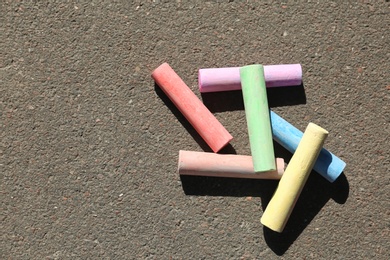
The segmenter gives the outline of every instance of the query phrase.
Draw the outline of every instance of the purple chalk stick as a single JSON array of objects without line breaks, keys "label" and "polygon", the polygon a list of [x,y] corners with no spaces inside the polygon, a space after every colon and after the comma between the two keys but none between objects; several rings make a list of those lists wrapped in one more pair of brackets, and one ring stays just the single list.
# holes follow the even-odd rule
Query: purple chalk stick
[{"label": "purple chalk stick", "polygon": [[[226,91],[241,90],[240,72],[239,71],[240,67],[229,67],[227,68],[213,68],[199,69],[198,76],[199,89],[201,93]],[[268,65],[264,66],[264,72],[266,84],[266,87],[273,87],[294,86],[301,85],[302,81],[302,69],[300,64],[287,64],[283,65]]]}]

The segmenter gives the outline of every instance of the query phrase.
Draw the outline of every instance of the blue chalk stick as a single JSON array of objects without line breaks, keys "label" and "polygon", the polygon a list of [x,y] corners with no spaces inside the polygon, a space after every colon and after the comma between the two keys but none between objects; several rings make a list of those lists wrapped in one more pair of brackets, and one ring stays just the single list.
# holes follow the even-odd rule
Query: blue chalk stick
[{"label": "blue chalk stick", "polygon": [[[303,135],[303,133],[298,129],[282,118],[274,112],[270,110],[270,116],[272,131],[273,139],[290,152],[294,153],[297,148],[300,141]],[[336,156],[324,148],[322,148],[313,169],[330,182],[334,182],[344,170],[346,163]]]}]

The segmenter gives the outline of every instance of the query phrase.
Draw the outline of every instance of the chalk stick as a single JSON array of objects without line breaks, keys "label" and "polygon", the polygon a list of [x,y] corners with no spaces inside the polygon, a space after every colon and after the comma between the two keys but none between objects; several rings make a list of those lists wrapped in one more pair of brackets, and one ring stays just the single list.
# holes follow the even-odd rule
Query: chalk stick
[{"label": "chalk stick", "polygon": [[206,107],[167,63],[164,63],[153,71],[152,77],[157,84],[170,99],[206,142],[214,152],[217,152],[230,142],[233,138],[230,134],[208,109]]},{"label": "chalk stick", "polygon": [[[200,93],[240,90],[241,86],[239,67],[227,67],[223,68],[211,68],[199,69],[198,74],[198,82]],[[266,87],[272,87],[295,86],[302,84],[302,69],[300,64],[283,64],[279,65],[264,65],[264,74],[266,83]]]},{"label": "chalk stick", "polygon": [[276,158],[277,170],[258,173],[254,172],[252,158],[251,156],[242,155],[220,154],[179,150],[178,174],[183,175],[204,176],[215,177],[239,178],[260,179],[270,179],[279,180],[284,172],[284,158]]},{"label": "chalk stick", "polygon": [[326,138],[328,134],[326,130],[315,124],[309,123],[301,140],[293,156],[288,164],[284,173],[280,180],[277,188],[274,194],[266,208],[261,219],[261,223],[271,229],[277,232],[282,232],[286,224],[304,186]]},{"label": "chalk stick", "polygon": [[[303,133],[291,124],[274,112],[272,110],[270,113],[271,123],[272,129],[273,139],[286,149],[292,153],[294,153],[297,148],[300,141],[303,135]],[[324,148],[322,148],[313,168],[318,173],[330,182],[334,182],[340,175],[343,171],[346,165],[346,163],[329,151]]]},{"label": "chalk stick", "polygon": [[240,73],[242,85],[242,90],[246,117],[252,158],[255,172],[271,171],[276,169],[271,127],[269,110],[266,90],[264,78],[264,71],[262,65],[251,65],[240,68]]}]

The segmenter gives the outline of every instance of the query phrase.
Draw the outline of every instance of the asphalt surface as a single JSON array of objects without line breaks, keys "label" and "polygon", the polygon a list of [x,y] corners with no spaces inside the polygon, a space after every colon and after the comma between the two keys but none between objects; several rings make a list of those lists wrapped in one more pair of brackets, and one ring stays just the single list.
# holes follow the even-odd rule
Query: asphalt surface
[{"label": "asphalt surface", "polygon": [[[360,259],[389,259],[390,251],[389,159],[390,143],[390,2],[383,1],[261,1],[118,1],[3,1],[0,6],[0,87],[1,259]],[[242,96],[239,91],[201,96],[197,88],[197,72],[199,68],[237,66],[258,63],[267,64],[302,63],[304,85],[294,91],[287,88],[268,91],[271,109],[303,131],[310,121],[330,131],[325,147],[348,163],[343,174],[333,185],[312,171],[284,232],[280,235],[261,226],[260,218],[277,185],[277,181],[262,181],[196,177],[179,178],[177,171],[178,150],[211,151],[150,78],[151,71],[167,61],[235,138],[225,153],[250,154]],[[289,159],[292,155],[275,144],[276,155]]]}]

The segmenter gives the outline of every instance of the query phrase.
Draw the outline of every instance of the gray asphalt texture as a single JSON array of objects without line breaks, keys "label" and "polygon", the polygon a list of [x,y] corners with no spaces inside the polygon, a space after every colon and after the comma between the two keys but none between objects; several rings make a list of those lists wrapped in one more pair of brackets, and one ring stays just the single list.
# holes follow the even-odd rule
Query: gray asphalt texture
[{"label": "gray asphalt texture", "polygon": [[[389,161],[390,141],[390,2],[386,1],[255,1],[74,1],[3,1],[0,5],[0,89],[1,259],[389,259],[390,249]],[[199,68],[235,66],[257,63],[267,64],[302,63],[304,84],[296,89],[284,88],[268,90],[270,107],[302,131],[311,121],[330,131],[325,147],[348,163],[344,173],[333,185],[312,171],[283,234],[275,233],[261,226],[260,218],[277,185],[276,181],[192,177],[180,178],[177,173],[178,150],[211,151],[150,78],[151,71],[167,61],[235,138],[222,152],[250,155],[242,96],[239,91],[201,95],[197,88],[197,72]],[[292,155],[275,143],[275,154],[289,160]]]}]

